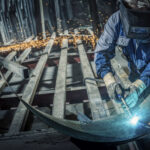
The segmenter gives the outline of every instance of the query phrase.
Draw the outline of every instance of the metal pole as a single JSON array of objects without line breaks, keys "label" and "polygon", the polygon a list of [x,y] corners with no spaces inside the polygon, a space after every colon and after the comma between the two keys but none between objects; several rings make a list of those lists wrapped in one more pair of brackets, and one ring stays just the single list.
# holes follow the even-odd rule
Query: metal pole
[{"label": "metal pole", "polygon": [[97,1],[95,0],[88,0],[89,4],[90,11],[91,15],[92,22],[94,33],[99,37],[101,29],[100,26],[100,22],[98,14],[97,3]]},{"label": "metal pole", "polygon": [[46,39],[45,24],[44,14],[43,7],[43,1],[41,0],[39,0],[40,5],[40,9],[41,19],[42,31],[43,39]]}]

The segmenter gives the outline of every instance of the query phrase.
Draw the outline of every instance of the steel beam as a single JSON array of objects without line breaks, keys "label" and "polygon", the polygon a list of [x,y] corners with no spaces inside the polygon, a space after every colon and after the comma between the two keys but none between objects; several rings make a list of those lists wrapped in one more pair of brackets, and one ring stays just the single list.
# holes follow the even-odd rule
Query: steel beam
[{"label": "steel beam", "polygon": [[[98,89],[97,84],[95,81],[86,81],[85,84],[86,84],[87,92],[90,103],[91,110],[92,116],[93,119],[96,120],[101,119],[99,118],[105,117],[107,116],[107,112],[106,112],[105,108],[107,108],[107,106],[105,107],[100,94]],[[81,63],[82,70],[84,78],[84,79],[87,78],[95,78],[91,69],[90,64],[88,60],[87,55],[85,51],[84,47],[81,40],[78,39],[76,42],[77,42],[78,49]],[[77,34],[77,32],[79,31],[75,30],[75,34]]]},{"label": "steel beam", "polygon": [[56,17],[57,27],[57,32],[60,34],[62,31],[62,22],[60,14],[60,9],[59,0],[55,0],[54,2],[55,6]]},{"label": "steel beam", "polygon": [[[22,98],[23,100],[30,104],[32,104],[34,96],[35,96],[38,85],[42,74],[46,63],[47,62],[48,56],[51,51],[56,35],[57,34],[53,33],[49,42],[48,43],[48,44],[43,52],[43,54],[40,58],[38,64],[36,66],[25,89]],[[16,134],[25,126],[26,120],[28,116],[28,112],[29,112],[25,106],[20,102],[15,114],[8,133],[9,134],[11,135]]]},{"label": "steel beam", "polygon": [[39,0],[40,6],[41,20],[42,27],[42,31],[43,39],[46,39],[45,24],[45,20],[43,6],[43,0]]},{"label": "steel beam", "polygon": [[0,62],[3,66],[3,67],[16,74],[24,78],[28,78],[29,77],[28,68],[20,65],[18,63],[11,61],[7,60],[4,58],[0,56]]},{"label": "steel beam", "polygon": [[[5,75],[4,74],[5,79],[1,79],[0,82],[0,93],[6,85],[6,81],[7,81],[11,78],[12,74],[12,72],[8,70]],[[16,62],[22,64],[20,63],[24,63],[23,62],[29,54],[31,52],[31,48],[27,49],[20,55],[20,56],[17,60]],[[15,52],[13,52],[9,54],[6,58],[8,60],[10,60],[14,57],[11,57],[15,54],[17,53]],[[12,56],[10,56],[10,54],[13,54]]]},{"label": "steel beam", "polygon": [[[66,97],[66,82],[67,66],[67,61],[68,45],[68,39],[63,39],[62,44],[61,50],[61,54],[59,64],[57,75],[55,91],[54,99],[53,116],[54,116],[58,118],[64,118],[65,105]],[[66,29],[65,34],[68,34],[68,32]]]}]

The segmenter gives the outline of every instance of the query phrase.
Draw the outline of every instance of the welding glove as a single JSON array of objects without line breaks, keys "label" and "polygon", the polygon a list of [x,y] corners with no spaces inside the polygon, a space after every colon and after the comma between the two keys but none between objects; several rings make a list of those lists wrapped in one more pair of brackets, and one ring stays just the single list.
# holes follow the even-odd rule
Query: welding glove
[{"label": "welding glove", "polygon": [[113,73],[107,73],[104,77],[103,79],[107,88],[107,92],[108,92],[110,98],[115,100],[116,102],[120,103],[121,101],[119,97],[119,95],[123,96],[122,93],[123,95],[123,90],[122,86],[118,83],[116,81],[112,74]]},{"label": "welding glove", "polygon": [[146,87],[145,83],[141,80],[137,79],[139,80],[137,80],[131,84],[130,88],[129,89],[125,94],[125,96],[124,94],[125,100],[129,108],[133,108],[137,103],[139,99],[139,97],[146,88]]}]

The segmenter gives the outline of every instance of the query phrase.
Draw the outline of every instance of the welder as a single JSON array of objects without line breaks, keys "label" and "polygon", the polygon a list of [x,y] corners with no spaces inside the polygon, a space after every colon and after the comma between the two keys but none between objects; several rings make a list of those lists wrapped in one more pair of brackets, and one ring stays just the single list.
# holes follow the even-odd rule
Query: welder
[{"label": "welder", "polygon": [[[108,20],[104,28],[104,30],[99,39],[95,51],[95,61],[97,73],[98,77],[103,79],[106,85],[109,96],[117,102],[120,102],[117,91],[122,91],[121,93],[125,100],[129,108],[135,107],[138,101],[141,94],[150,87],[150,0],[120,0],[120,9],[111,16]],[[110,60],[115,57],[115,48],[117,45],[123,48],[122,49],[123,55],[127,58],[128,62],[128,66],[130,71],[129,77],[131,77],[131,84],[129,89],[124,89],[121,84],[117,82],[114,76],[115,72],[112,70]]]}]

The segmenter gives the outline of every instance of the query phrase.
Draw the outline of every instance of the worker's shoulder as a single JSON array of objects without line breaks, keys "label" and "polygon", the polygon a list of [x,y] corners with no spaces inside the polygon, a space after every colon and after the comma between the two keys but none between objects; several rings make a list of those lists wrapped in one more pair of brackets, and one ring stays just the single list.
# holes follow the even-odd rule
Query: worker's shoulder
[{"label": "worker's shoulder", "polygon": [[110,16],[109,21],[109,22],[114,23],[116,24],[120,22],[120,11],[119,10],[117,11]]}]

